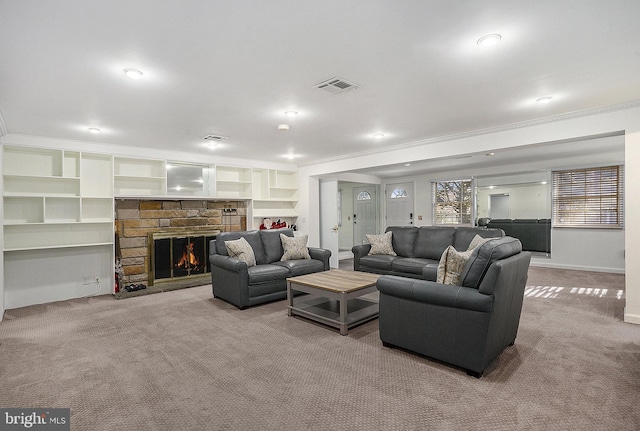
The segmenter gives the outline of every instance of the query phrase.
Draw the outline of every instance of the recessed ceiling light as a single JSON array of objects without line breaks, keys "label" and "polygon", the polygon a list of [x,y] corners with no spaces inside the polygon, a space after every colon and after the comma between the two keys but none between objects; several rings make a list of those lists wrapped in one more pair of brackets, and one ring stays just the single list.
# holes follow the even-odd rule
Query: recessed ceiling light
[{"label": "recessed ceiling light", "polygon": [[207,146],[209,149],[214,149],[218,148],[219,145],[216,143],[211,143],[207,144]]},{"label": "recessed ceiling light", "polygon": [[289,130],[289,125],[285,124],[281,124],[277,126],[277,129],[282,131],[286,131]]},{"label": "recessed ceiling light", "polygon": [[285,157],[290,160],[292,160],[300,156],[293,153],[289,153],[287,154],[286,154],[282,157]]},{"label": "recessed ceiling light", "polygon": [[379,139],[385,136],[383,133],[375,133],[377,134],[373,134],[373,137],[377,139]]},{"label": "recessed ceiling light", "polygon": [[408,167],[411,166],[411,163],[406,163],[404,166]]},{"label": "recessed ceiling light", "polygon": [[296,111],[286,111],[285,114],[286,115],[289,117],[294,117],[298,115],[298,112]]},{"label": "recessed ceiling light", "polygon": [[91,127],[93,128],[88,128],[88,131],[93,134],[98,134],[100,133],[100,129],[98,128]]},{"label": "recessed ceiling light", "polygon": [[491,34],[483,36],[479,40],[478,38],[477,44],[484,47],[487,47],[496,45],[501,39],[501,35],[497,34]]},{"label": "recessed ceiling light", "polygon": [[129,78],[134,79],[140,79],[143,75],[143,74],[140,70],[127,68],[129,69],[124,69],[123,71]]},{"label": "recessed ceiling light", "polygon": [[494,156],[495,154],[494,152],[490,152],[485,154],[487,156]]},{"label": "recessed ceiling light", "polygon": [[547,96],[540,98],[535,101],[539,104],[548,104],[552,100],[552,96]]}]

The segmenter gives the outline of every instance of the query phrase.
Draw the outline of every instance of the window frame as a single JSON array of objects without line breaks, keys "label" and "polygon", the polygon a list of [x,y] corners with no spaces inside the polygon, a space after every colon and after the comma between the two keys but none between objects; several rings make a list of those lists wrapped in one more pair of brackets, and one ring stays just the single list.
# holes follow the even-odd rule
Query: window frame
[{"label": "window frame", "polygon": [[[432,200],[432,224],[435,226],[473,226],[475,217],[476,209],[475,201],[476,199],[475,182],[474,178],[462,178],[464,179],[448,180],[437,180],[431,182]],[[465,187],[461,185],[463,191],[460,201],[454,201],[459,203],[461,209],[465,203],[468,207],[468,213],[464,213],[459,213],[459,218],[457,222],[448,223],[438,222],[438,209],[437,194],[438,184],[449,183],[459,183],[468,183],[468,199],[465,199],[464,191]],[[468,222],[462,219],[468,214]]]},{"label": "window frame", "polygon": [[[557,228],[608,229],[624,229],[624,165],[612,165],[606,166],[552,171],[552,227]],[[615,173],[615,180],[609,179]]]}]

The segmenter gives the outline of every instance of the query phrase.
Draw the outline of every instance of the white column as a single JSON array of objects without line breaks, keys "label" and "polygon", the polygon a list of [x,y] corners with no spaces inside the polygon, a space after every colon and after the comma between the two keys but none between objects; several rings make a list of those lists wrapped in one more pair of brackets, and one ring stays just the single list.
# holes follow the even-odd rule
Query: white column
[{"label": "white column", "polygon": [[626,134],[625,139],[625,214],[624,218],[625,228],[625,264],[626,304],[624,316],[624,322],[640,324],[640,268],[638,264],[640,260],[640,200],[637,199],[640,186],[640,132]]}]

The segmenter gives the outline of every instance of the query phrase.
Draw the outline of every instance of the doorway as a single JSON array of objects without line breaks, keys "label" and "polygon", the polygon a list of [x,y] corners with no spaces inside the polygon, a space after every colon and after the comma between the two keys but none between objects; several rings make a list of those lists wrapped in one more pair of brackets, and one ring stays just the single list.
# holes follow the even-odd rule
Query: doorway
[{"label": "doorway", "polygon": [[399,183],[397,184],[388,184],[386,190],[386,222],[387,226],[402,226],[413,225],[414,203],[414,183]]},{"label": "doorway", "polygon": [[493,194],[489,195],[489,219],[510,219],[510,197],[508,193],[501,193],[499,194]]},{"label": "doorway", "polygon": [[354,201],[353,227],[354,237],[354,245],[364,244],[368,243],[366,238],[366,234],[375,234],[377,225],[377,198],[376,187],[370,186],[364,187],[357,187],[353,189]]}]

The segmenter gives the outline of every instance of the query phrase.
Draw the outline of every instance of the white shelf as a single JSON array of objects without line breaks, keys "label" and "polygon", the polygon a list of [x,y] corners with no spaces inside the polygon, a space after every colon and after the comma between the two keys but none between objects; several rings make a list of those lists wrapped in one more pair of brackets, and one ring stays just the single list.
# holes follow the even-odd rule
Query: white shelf
[{"label": "white shelf", "polygon": [[166,195],[166,162],[159,160],[138,159],[130,158],[114,157],[114,196],[145,196]]},{"label": "white shelf", "polygon": [[45,223],[14,225],[4,225],[4,243],[5,251],[25,250],[29,249],[52,248],[110,244],[113,242],[113,222],[95,223],[59,223],[49,222]]},{"label": "white shelf", "polygon": [[[113,164],[111,156],[73,151],[4,146],[4,251],[11,251],[113,244]],[[91,197],[82,197],[83,192]]]}]

